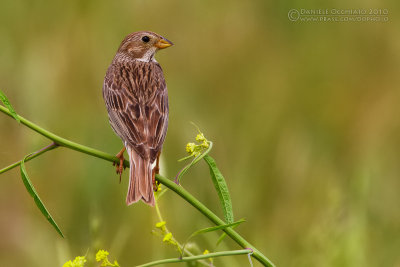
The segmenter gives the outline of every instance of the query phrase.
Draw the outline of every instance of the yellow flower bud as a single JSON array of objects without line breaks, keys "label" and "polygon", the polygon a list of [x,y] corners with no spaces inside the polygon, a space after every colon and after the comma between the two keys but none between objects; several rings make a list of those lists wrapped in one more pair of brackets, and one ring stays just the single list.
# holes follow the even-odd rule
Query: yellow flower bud
[{"label": "yellow flower bud", "polygon": [[196,146],[194,143],[188,143],[186,146],[186,150],[188,154],[193,154],[194,151]]},{"label": "yellow flower bud", "polygon": [[207,149],[208,147],[209,149],[209,145],[208,141],[204,141],[202,144],[203,147]]},{"label": "yellow flower bud", "polygon": [[155,227],[156,225],[156,228],[161,228],[165,226],[166,225],[166,221],[163,221],[156,223]]},{"label": "yellow flower bud", "polygon": [[197,142],[201,142],[206,141],[206,139],[203,134],[204,133],[199,133],[198,135],[197,133],[196,140]]},{"label": "yellow flower bud", "polygon": [[171,242],[172,240],[172,233],[168,233],[164,236],[163,241],[164,242]]},{"label": "yellow flower bud", "polygon": [[86,262],[87,261],[85,257],[83,256],[79,256],[77,257],[76,257],[72,263],[73,266],[76,267],[84,267],[84,265]]},{"label": "yellow flower bud", "polygon": [[157,188],[156,192],[158,192],[162,190],[161,185],[161,183],[157,183]]}]

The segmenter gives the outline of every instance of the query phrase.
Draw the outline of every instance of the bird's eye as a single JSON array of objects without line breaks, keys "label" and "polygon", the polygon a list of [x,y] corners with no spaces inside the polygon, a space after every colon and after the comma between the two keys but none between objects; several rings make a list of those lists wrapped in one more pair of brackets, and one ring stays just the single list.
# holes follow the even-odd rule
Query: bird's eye
[{"label": "bird's eye", "polygon": [[143,36],[142,39],[142,41],[146,43],[150,41],[150,38],[147,36]]}]

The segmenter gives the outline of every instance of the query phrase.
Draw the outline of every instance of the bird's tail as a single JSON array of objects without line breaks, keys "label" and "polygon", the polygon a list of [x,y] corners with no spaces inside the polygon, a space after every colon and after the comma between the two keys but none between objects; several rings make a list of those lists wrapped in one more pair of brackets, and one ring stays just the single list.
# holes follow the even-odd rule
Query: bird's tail
[{"label": "bird's tail", "polygon": [[130,205],[142,199],[147,205],[154,206],[155,202],[154,197],[152,175],[152,165],[149,159],[144,159],[137,154],[133,148],[126,147],[129,155],[130,165],[129,186],[126,201],[127,205]]}]

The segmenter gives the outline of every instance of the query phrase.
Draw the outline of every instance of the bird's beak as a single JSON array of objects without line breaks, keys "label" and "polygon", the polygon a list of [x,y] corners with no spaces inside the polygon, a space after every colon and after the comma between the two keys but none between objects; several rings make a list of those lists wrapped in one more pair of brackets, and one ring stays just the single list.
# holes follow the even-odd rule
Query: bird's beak
[{"label": "bird's beak", "polygon": [[160,39],[155,45],[157,48],[162,49],[172,46],[173,44],[172,42],[166,39]]}]

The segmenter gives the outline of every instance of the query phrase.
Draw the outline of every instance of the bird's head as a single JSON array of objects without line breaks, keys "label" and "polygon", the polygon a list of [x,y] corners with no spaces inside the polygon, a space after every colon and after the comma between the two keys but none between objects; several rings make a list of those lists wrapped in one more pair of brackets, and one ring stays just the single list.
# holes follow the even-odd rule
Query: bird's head
[{"label": "bird's head", "polygon": [[124,57],[128,57],[135,60],[147,62],[154,61],[154,55],[159,49],[163,49],[173,45],[173,43],[165,38],[153,32],[147,31],[141,31],[132,33],[125,37],[120,46],[117,53],[121,53]]}]

